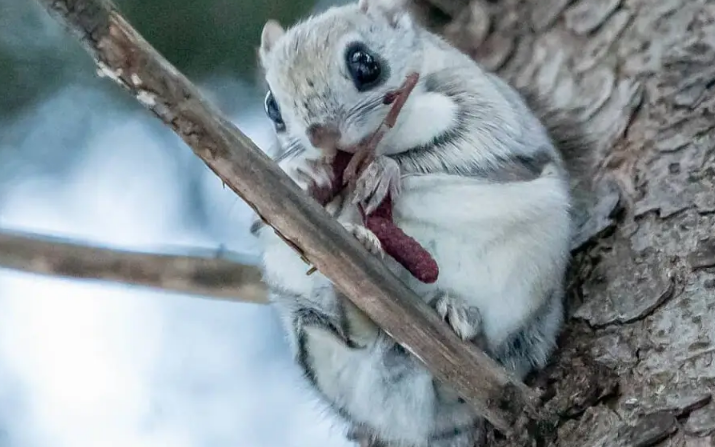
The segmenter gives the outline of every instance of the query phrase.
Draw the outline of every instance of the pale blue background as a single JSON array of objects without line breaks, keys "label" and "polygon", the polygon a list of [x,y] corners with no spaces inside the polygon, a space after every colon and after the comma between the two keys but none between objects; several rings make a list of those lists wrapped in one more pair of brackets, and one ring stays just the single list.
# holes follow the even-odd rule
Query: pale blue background
[{"label": "pale blue background", "polygon": [[[331,417],[304,385],[289,357],[283,335],[271,310],[264,306],[228,303],[112,285],[55,279],[0,270],[0,447],[348,447],[342,435],[344,428]],[[220,182],[169,129],[137,105],[112,83],[95,77],[93,63],[72,39],[31,0],[0,0],[0,228],[40,232],[133,249],[186,245],[214,248],[220,246],[254,255],[257,250],[247,232],[249,208]],[[262,147],[269,141],[270,126],[262,111],[262,92],[255,87],[254,51],[264,19],[278,11],[289,19],[327,5],[304,2],[243,2],[181,0],[165,16],[158,13],[173,2],[162,0],[118,1],[139,29],[207,92],[230,117]],[[239,19],[242,9],[254,15]]]}]

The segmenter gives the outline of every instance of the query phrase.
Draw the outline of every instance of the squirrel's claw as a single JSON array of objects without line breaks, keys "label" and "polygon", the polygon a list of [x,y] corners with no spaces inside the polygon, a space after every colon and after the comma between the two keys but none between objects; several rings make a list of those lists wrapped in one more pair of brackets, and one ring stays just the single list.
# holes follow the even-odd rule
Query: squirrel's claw
[{"label": "squirrel's claw", "polygon": [[302,190],[310,192],[317,189],[330,189],[334,180],[334,176],[332,166],[327,160],[321,158],[317,160],[312,160],[308,159],[304,160],[288,171],[289,176],[295,181]]},{"label": "squirrel's claw", "polygon": [[371,254],[384,258],[384,253],[381,242],[374,233],[364,226],[350,223],[343,223],[344,228],[350,233],[354,235],[358,240]]}]

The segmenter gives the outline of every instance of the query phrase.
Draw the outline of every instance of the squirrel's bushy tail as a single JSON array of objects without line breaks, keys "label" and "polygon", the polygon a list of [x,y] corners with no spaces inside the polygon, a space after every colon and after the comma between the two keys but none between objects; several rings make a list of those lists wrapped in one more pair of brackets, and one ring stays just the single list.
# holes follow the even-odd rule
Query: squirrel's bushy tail
[{"label": "squirrel's bushy tail", "polygon": [[558,107],[542,95],[530,88],[521,87],[517,89],[524,99],[527,105],[542,123],[547,130],[554,145],[560,153],[571,178],[583,187],[591,187],[595,172],[595,157],[597,140],[588,130],[587,123],[581,111],[575,108],[568,109],[564,107]]},{"label": "squirrel's bushy tail", "polygon": [[560,153],[569,177],[570,189],[572,200],[570,213],[573,218],[574,232],[588,221],[595,195],[597,169],[596,162],[598,141],[588,125],[588,120],[582,110],[575,107],[559,107],[532,88],[517,88],[528,106],[545,127],[555,147]]}]

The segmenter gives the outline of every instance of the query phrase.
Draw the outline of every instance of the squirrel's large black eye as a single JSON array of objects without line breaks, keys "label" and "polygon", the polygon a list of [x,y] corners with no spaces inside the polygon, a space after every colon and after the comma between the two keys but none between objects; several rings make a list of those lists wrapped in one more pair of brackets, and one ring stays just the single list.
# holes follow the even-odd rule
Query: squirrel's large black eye
[{"label": "squirrel's large black eye", "polygon": [[269,90],[265,97],[264,104],[264,109],[267,115],[273,122],[277,130],[283,130],[285,127],[280,110],[273,96],[271,91]]},{"label": "squirrel's large black eye", "polygon": [[380,61],[363,43],[354,43],[349,45],[346,51],[346,62],[348,71],[356,88],[360,91],[365,91],[378,85],[382,79],[382,69]]}]

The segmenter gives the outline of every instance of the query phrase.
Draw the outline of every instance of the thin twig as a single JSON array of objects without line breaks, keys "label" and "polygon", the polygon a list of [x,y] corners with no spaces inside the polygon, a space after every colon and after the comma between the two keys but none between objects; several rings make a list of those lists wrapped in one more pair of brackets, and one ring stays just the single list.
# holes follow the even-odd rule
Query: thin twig
[{"label": "thin twig", "polygon": [[45,275],[115,282],[239,302],[267,303],[267,291],[258,267],[246,263],[250,257],[220,251],[212,255],[206,250],[202,250],[207,254],[197,254],[198,250],[190,248],[175,250],[186,254],[155,254],[113,249],[60,238],[54,238],[28,233],[0,231],[0,268]]},{"label": "thin twig", "polygon": [[461,341],[433,310],[373,256],[314,200],[302,192],[286,174],[242,133],[202,98],[198,90],[136,32],[108,0],[38,0],[60,21],[68,25],[80,39],[103,73],[128,90],[131,94],[178,134],[208,166],[292,247],[331,281],[362,311],[380,327],[423,362],[438,380],[448,383],[484,417],[502,432],[510,433],[515,422],[522,414],[534,415],[537,399],[536,394],[472,344]]},{"label": "thin twig", "polygon": [[378,128],[371,136],[368,141],[357,150],[351,158],[343,174],[342,184],[349,184],[353,189],[359,175],[375,158],[377,147],[384,137],[388,130],[393,128],[403,107],[417,83],[419,79],[419,73],[410,73],[406,78],[400,88],[385,95],[384,103],[387,105],[393,104],[387,115]]}]

